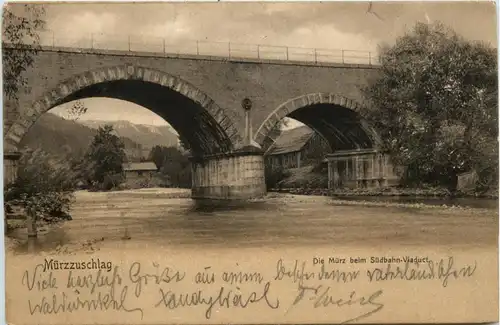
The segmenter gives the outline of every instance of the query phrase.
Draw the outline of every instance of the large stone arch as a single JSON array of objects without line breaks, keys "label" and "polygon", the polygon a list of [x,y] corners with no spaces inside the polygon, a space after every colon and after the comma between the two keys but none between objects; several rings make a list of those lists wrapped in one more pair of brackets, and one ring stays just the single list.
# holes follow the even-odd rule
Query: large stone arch
[{"label": "large stone arch", "polygon": [[211,124],[216,125],[225,145],[225,151],[230,151],[244,143],[232,120],[224,109],[220,107],[204,92],[178,77],[161,71],[131,64],[119,65],[121,66],[104,67],[88,71],[71,77],[59,83],[58,86],[44,93],[41,97],[36,99],[29,107],[24,107],[19,110],[19,115],[16,120],[6,132],[4,140],[4,152],[18,152],[18,146],[22,138],[41,115],[56,106],[75,99],[72,95],[94,85],[112,82],[132,80],[156,85],[174,91],[202,107],[205,112],[212,118]]},{"label": "large stone arch", "polygon": [[[312,93],[310,94],[302,95],[289,100],[278,106],[266,119],[261,125],[255,134],[254,141],[264,148],[269,146],[276,141],[273,132],[271,132],[278,122],[280,122],[285,116],[293,117],[293,113],[301,109],[310,107],[314,109],[315,106],[322,105],[330,105],[332,110],[341,108],[349,110],[353,112],[357,115],[360,128],[370,140],[372,149],[380,146],[380,139],[375,130],[364,120],[360,114],[361,105],[357,102],[348,98],[331,93]],[[325,136],[314,123],[309,123],[301,121],[320,134],[324,139]]]}]

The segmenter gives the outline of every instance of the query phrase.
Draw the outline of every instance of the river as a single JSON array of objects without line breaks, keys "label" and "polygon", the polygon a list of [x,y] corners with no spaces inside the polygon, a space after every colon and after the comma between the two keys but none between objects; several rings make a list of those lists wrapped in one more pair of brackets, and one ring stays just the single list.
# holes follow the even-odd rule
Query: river
[{"label": "river", "polygon": [[[385,204],[373,205],[324,197],[272,194],[266,199],[248,203],[217,206],[209,204],[200,205],[189,198],[189,190],[151,189],[147,190],[102,193],[78,192],[71,212],[73,219],[59,226],[42,228],[39,237],[29,247],[39,252],[60,250],[69,245],[81,249],[96,249],[104,245],[161,247],[184,246],[242,247],[283,246],[311,246],[323,244],[330,244],[354,246],[393,245],[408,247],[426,245],[450,246],[463,245],[488,246],[497,244],[498,223],[497,200],[478,200],[476,205],[483,208],[415,207],[403,204]],[[20,240],[24,243],[15,248],[16,253],[28,252],[25,229],[16,229],[10,236]],[[431,201],[439,206],[445,202]]]},{"label": "river", "polygon": [[[498,316],[498,209],[452,207],[394,202],[356,202],[325,197],[270,193],[266,199],[242,204],[222,205],[198,204],[189,198],[189,191],[153,189],[147,190],[100,193],[78,192],[71,212],[73,219],[58,226],[43,227],[38,238],[27,243],[26,229],[19,229],[11,234],[21,241],[6,253],[6,280],[9,322],[19,324],[79,324],[90,317],[102,324],[174,323],[208,324],[203,306],[186,309],[157,309],[158,289],[151,281],[138,300],[131,291],[127,299],[135,302],[130,307],[144,306],[144,320],[134,314],[119,312],[85,310],[57,315],[29,315],[27,294],[33,302],[45,298],[53,302],[55,298],[49,291],[28,291],[23,283],[23,273],[50,260],[77,262],[99,260],[115,266],[125,280],[132,265],[141,265],[144,274],[157,274],[162,269],[182,270],[190,273],[184,282],[159,285],[173,292],[220,292],[221,274],[227,271],[259,272],[272,286],[273,297],[279,297],[281,309],[266,309],[264,304],[229,310],[215,308],[209,324],[235,323],[262,323],[303,324],[340,323],[366,312],[366,306],[315,309],[308,299],[293,307],[298,285],[291,279],[273,280],[277,272],[292,271],[299,262],[307,264],[307,270],[320,270],[323,266],[329,270],[361,272],[360,278],[354,282],[332,284],[331,295],[341,298],[384,291],[379,301],[386,307],[365,319],[369,323],[384,323],[444,322],[451,323],[493,322]],[[409,257],[426,258],[433,263],[444,263],[455,270],[469,266],[475,268],[473,278],[450,277],[445,288],[440,280],[370,281],[366,276],[370,270],[392,268],[405,265],[378,261],[373,258]],[[67,287],[68,271],[61,270],[38,274],[43,280],[54,275],[62,286],[54,291],[63,291],[70,300],[85,297],[95,299],[97,294]],[[252,282],[230,285],[230,289],[247,295],[263,286]],[[194,280],[198,274],[208,274],[213,271],[217,279],[214,285],[200,283]],[[101,271],[83,271],[81,276],[98,278]],[[324,265],[314,265],[316,259],[324,259]]]}]

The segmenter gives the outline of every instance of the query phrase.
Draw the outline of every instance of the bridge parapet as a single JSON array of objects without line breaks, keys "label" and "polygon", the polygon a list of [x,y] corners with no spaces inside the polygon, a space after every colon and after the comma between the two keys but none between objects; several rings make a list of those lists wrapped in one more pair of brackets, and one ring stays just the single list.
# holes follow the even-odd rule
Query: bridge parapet
[{"label": "bridge parapet", "polygon": [[99,33],[99,34],[92,33],[85,37],[77,39],[51,30],[47,30],[40,33],[39,45],[45,48],[85,49],[139,53],[165,57],[193,56],[200,57],[216,57],[245,62],[266,61],[274,61],[302,63],[307,63],[316,65],[333,64],[378,65],[377,52],[346,49],[308,48],[260,44],[246,44],[230,42],[222,42],[191,40],[185,40],[169,44],[165,38],[142,35],[115,35]]}]

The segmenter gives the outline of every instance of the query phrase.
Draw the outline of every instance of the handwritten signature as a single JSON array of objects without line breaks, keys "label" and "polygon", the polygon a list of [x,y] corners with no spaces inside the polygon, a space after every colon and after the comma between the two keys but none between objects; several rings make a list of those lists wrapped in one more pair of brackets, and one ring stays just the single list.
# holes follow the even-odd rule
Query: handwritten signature
[{"label": "handwritten signature", "polygon": [[313,286],[306,286],[299,284],[299,292],[291,306],[297,305],[308,294],[310,295],[309,300],[313,302],[313,308],[328,307],[340,307],[338,308],[356,306],[360,307],[367,306],[373,306],[374,308],[369,311],[348,320],[341,322],[343,323],[347,323],[359,320],[367,317],[380,311],[385,305],[376,300],[382,295],[383,291],[379,290],[369,295],[357,297],[356,292],[352,291],[348,299],[337,298],[331,295],[331,287],[327,286],[319,285],[315,287]]}]

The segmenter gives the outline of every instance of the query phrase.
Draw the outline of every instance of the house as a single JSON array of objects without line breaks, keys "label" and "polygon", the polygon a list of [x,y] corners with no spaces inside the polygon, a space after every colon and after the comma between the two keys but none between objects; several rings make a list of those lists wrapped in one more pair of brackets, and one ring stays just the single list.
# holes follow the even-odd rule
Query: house
[{"label": "house", "polygon": [[307,126],[302,126],[288,130],[284,130],[275,142],[266,152],[266,163],[267,163],[275,167],[280,166],[285,169],[294,168],[299,168],[324,159],[325,155],[331,152],[330,146],[321,136]]},{"label": "house", "polygon": [[123,164],[123,169],[125,173],[127,179],[151,179],[156,173],[158,169],[154,162],[132,162]]}]

